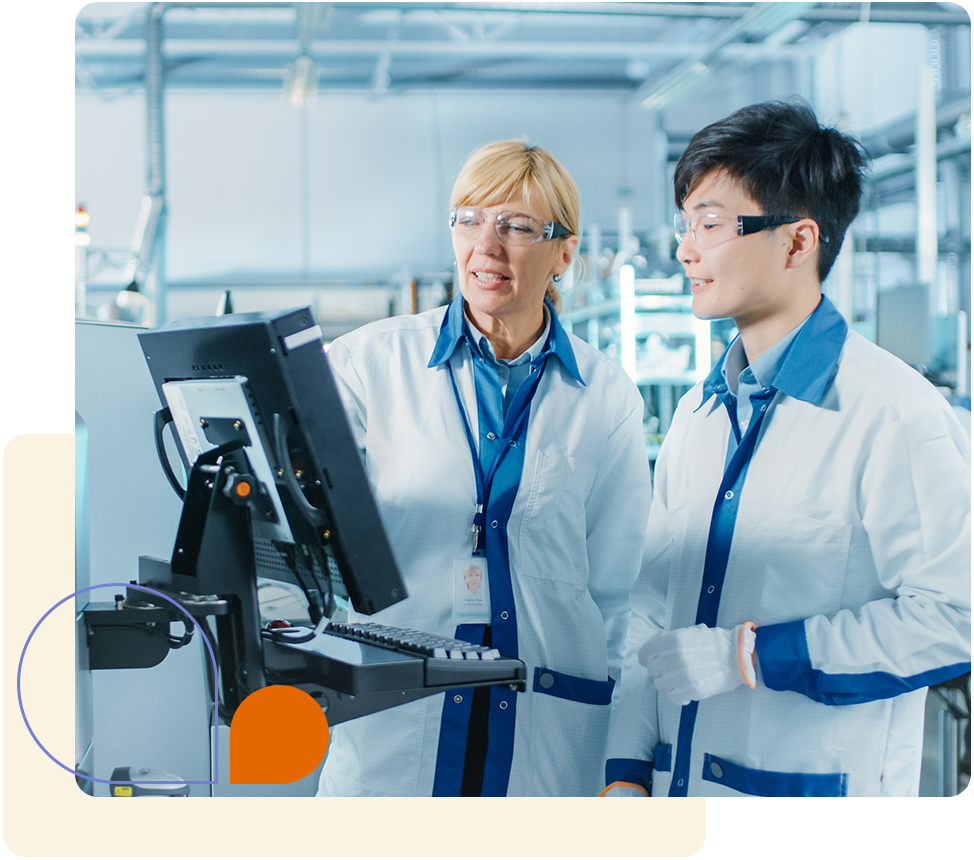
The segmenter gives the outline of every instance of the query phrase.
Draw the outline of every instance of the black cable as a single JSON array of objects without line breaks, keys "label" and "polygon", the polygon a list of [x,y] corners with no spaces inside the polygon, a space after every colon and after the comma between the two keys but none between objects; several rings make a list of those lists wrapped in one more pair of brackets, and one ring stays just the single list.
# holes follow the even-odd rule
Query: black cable
[{"label": "black cable", "polygon": [[[336,605],[334,595],[334,590],[329,567],[327,554],[322,546],[318,544],[312,544],[310,547],[311,551],[318,563],[326,585],[324,594],[326,598],[323,604],[324,614],[329,617],[335,612]],[[308,566],[312,577],[315,577],[314,566],[310,562]],[[321,592],[321,583],[318,579],[319,595]]]},{"label": "black cable", "polygon": [[279,642],[302,643],[308,642],[315,638],[318,634],[317,629],[312,629],[310,632],[299,637],[298,636],[284,635],[291,631],[296,630],[301,628],[289,627],[283,628],[273,628],[260,630],[262,638],[268,638]]},{"label": "black cable", "polygon": [[[289,428],[285,429],[283,416],[276,412],[273,418],[274,445],[279,467],[283,473],[284,481],[294,503],[309,525],[317,532],[325,519],[325,512],[310,503],[298,483],[293,471],[286,439]],[[325,581],[325,588],[315,572],[313,563],[307,561],[307,570],[318,588],[318,593],[326,598],[322,608],[324,616],[329,616],[334,610],[334,594],[326,554],[318,541],[308,544],[318,563]],[[316,625],[322,616],[315,618],[312,614],[312,623]],[[309,597],[309,614],[311,606]]]},{"label": "black cable", "polygon": [[165,407],[154,414],[154,435],[157,454],[165,475],[168,481],[182,502],[186,499],[186,489],[181,486],[174,473],[170,462],[165,450],[165,444],[163,434],[164,428],[173,421],[169,407]]},{"label": "black cable", "polygon": [[182,637],[176,638],[170,634],[170,649],[175,650],[184,647],[192,642],[195,629],[195,626],[191,620],[187,619],[182,622],[184,626],[184,632]]},{"label": "black cable", "polygon": [[[287,565],[293,574],[307,601],[309,614],[312,625],[317,625],[323,615],[323,607],[313,598],[312,593],[318,593],[320,598],[320,591],[309,586],[296,560],[297,550],[295,544],[274,540],[273,545],[284,558]],[[313,573],[310,578],[314,579]]]}]

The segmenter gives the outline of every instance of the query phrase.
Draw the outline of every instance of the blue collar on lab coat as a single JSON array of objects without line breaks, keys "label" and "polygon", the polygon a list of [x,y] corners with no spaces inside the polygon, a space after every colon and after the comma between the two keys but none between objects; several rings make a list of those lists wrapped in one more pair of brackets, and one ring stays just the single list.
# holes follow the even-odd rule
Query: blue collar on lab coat
[{"label": "blue collar on lab coat", "polygon": [[[848,331],[847,323],[828,298],[823,295],[820,302],[792,343],[770,385],[775,389],[789,396],[816,405],[820,403],[830,380],[834,374]],[[713,368],[704,383],[701,407],[713,396],[725,393],[728,388],[721,371],[728,349]]]},{"label": "blue collar on lab coat", "polygon": [[[450,359],[461,340],[466,339],[472,350],[476,351],[476,347],[469,339],[465,330],[462,294],[458,294],[448,308],[443,320],[440,331],[429,362],[428,367],[442,365]],[[569,336],[561,324],[550,300],[545,298],[551,317],[551,324],[547,341],[541,354],[533,363],[541,361],[550,353],[556,355],[569,373],[582,385],[586,384],[580,374]]]}]

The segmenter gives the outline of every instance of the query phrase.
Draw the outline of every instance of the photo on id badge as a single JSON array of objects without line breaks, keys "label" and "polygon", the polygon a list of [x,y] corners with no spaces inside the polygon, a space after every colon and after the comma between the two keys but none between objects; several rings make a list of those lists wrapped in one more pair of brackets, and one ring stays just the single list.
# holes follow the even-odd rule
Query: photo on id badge
[{"label": "photo on id badge", "polygon": [[490,605],[486,558],[474,556],[458,560],[454,567],[454,575],[455,611],[457,623],[490,623]]}]

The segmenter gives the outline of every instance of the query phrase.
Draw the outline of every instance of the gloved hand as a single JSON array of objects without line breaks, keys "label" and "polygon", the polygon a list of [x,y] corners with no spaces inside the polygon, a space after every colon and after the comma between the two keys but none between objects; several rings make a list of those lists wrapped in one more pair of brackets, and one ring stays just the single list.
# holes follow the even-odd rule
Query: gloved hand
[{"label": "gloved hand", "polygon": [[729,630],[721,628],[710,628],[703,624],[662,633],[647,641],[639,651],[638,659],[654,680],[657,691],[665,695],[675,704],[684,705],[732,690],[745,683],[752,687],[756,685],[755,671],[752,659],[755,639],[754,624],[746,623]]},{"label": "gloved hand", "polygon": [[645,797],[649,794],[640,786],[626,782],[616,782],[605,788],[598,797]]}]

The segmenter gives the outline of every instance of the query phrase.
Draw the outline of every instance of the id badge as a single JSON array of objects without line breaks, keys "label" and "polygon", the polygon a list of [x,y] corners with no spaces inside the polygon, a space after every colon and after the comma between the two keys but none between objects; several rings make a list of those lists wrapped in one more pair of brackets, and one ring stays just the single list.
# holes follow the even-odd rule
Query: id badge
[{"label": "id badge", "polygon": [[455,615],[457,623],[471,623],[490,624],[491,620],[488,576],[487,571],[487,558],[478,556],[466,556],[456,561],[453,566],[454,598]]}]

